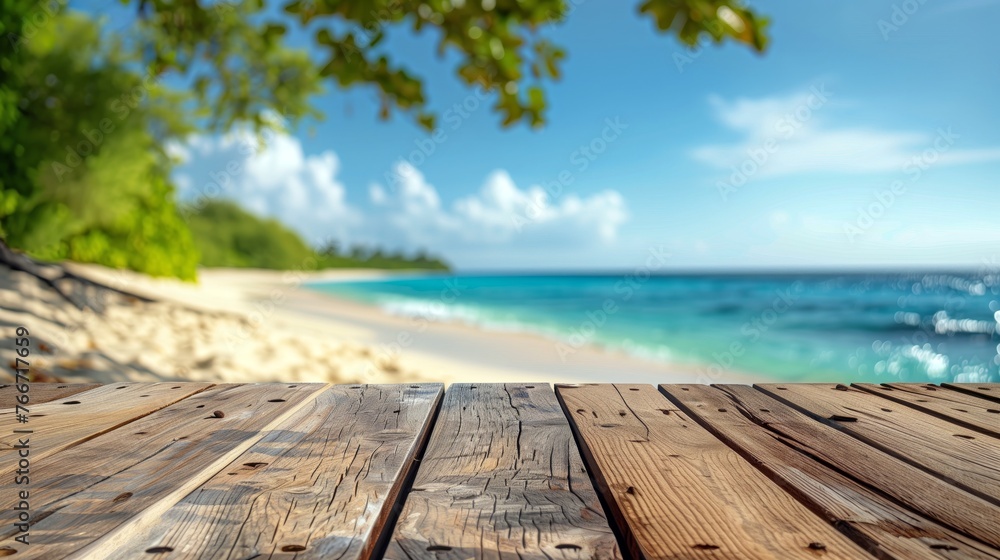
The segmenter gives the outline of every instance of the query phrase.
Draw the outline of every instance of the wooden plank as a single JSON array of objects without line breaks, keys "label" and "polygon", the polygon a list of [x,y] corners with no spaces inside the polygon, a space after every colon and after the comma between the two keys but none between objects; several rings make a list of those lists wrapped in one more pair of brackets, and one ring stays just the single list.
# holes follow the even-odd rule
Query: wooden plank
[{"label": "wooden plank", "polygon": [[978,384],[954,383],[943,383],[942,387],[957,391],[989,400],[996,403],[1000,403],[1000,383],[982,383]]},{"label": "wooden plank", "polygon": [[[116,430],[61,452],[51,460],[32,464],[31,510],[34,521],[31,526],[29,547],[14,541],[14,529],[8,525],[0,527],[0,546],[15,549],[18,558],[84,558],[103,559],[103,551],[127,540],[129,534],[142,531],[155,523],[164,512],[243,453],[266,433],[294,414],[329,385],[319,384],[248,384],[216,386]],[[14,506],[14,492],[7,487],[0,495],[0,508],[8,509]]]},{"label": "wooden plank", "polygon": [[995,437],[1000,437],[1000,405],[992,405],[987,401],[968,394],[941,388],[931,384],[853,384],[853,386],[868,392],[980,432]]},{"label": "wooden plank", "polygon": [[[0,425],[24,427],[33,431],[29,436],[31,460],[36,465],[63,449],[91,439],[179,401],[212,385],[207,383],[117,383],[107,385],[68,397],[63,397],[47,403],[29,406],[30,418],[26,424],[18,424],[16,417],[17,409],[0,409]],[[0,476],[4,479],[17,468],[18,457],[11,449],[26,435],[8,432],[0,435]]]},{"label": "wooden plank", "polygon": [[[1000,558],[1000,548],[994,548],[947,527],[924,512],[902,505],[891,487],[886,490],[878,480],[875,484],[865,469],[879,469],[904,475],[910,467],[886,455],[876,465],[868,460],[872,449],[857,450],[863,443],[813,421],[747,386],[661,385],[660,389],[685,413],[694,418],[814,511],[836,526],[873,554],[901,559],[977,559]],[[816,448],[824,449],[832,446],[843,460],[853,463],[854,471],[846,471],[816,456]],[[812,423],[812,429],[796,429],[795,424]],[[953,521],[953,512],[947,512],[945,521]],[[859,470],[864,478],[857,477]]]},{"label": "wooden plank", "polygon": [[651,385],[586,385],[557,387],[557,393],[577,433],[590,469],[635,558],[809,558],[869,558],[866,552],[779,487],[713,435],[675,407]]},{"label": "wooden plank", "polygon": [[391,560],[449,559],[621,558],[618,544],[587,475],[568,424],[548,384],[450,384],[427,449],[384,557]]},{"label": "wooden plank", "polygon": [[441,384],[393,385],[338,386],[326,391],[169,510],[144,534],[131,534],[127,543],[111,548],[92,547],[92,553],[103,552],[106,559],[141,558],[148,549],[170,551],[169,559],[231,559],[271,557],[294,550],[296,559],[338,558],[342,560],[370,558],[377,542],[393,528],[384,525],[430,429],[430,422],[444,390]]},{"label": "wooden plank", "polygon": [[757,387],[778,399],[879,449],[908,462],[1000,506],[1000,441],[904,406],[888,406],[885,400],[861,390],[833,384],[764,384]]},{"label": "wooden plank", "polygon": [[[99,387],[99,384],[34,383],[28,383],[29,406],[40,404],[67,397]],[[13,384],[0,385],[0,409],[14,408],[17,403],[16,399],[20,394]]]}]

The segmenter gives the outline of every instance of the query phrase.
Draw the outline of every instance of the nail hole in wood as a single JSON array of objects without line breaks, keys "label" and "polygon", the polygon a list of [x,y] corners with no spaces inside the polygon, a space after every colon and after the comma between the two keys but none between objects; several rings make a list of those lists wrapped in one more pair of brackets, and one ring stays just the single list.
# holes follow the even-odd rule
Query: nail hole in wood
[{"label": "nail hole in wood", "polygon": [[933,544],[929,546],[931,549],[940,550],[950,550],[948,551],[958,550],[958,547],[953,546],[949,544]]},{"label": "nail hole in wood", "polygon": [[141,398],[149,397],[148,393],[147,395],[140,395],[140,399]]},{"label": "nail hole in wood", "polygon": [[73,400],[75,401],[66,401],[62,404],[69,405],[80,404],[80,401]]},{"label": "nail hole in wood", "polygon": [[[419,388],[421,388],[417,385],[411,385],[410,388],[415,388],[413,389]],[[474,388],[476,387],[471,387]]]},{"label": "nail hole in wood", "polygon": [[217,418],[223,418],[225,417],[225,413],[221,411],[217,410],[213,412],[212,417]]},{"label": "nail hole in wood", "polygon": [[576,413],[580,413],[581,414],[586,412],[585,409],[580,408],[582,409],[576,409]]},{"label": "nail hole in wood", "polygon": [[268,402],[275,403],[282,402],[286,402],[285,399],[270,399],[272,400],[268,400]]},{"label": "nail hole in wood", "polygon": [[842,422],[857,422],[858,419],[856,417],[844,416],[835,414],[829,417],[830,421],[831,420]]},{"label": "nail hole in wood", "polygon": [[530,386],[525,386],[526,389],[532,389],[536,387],[533,385],[528,385]]},{"label": "nail hole in wood", "polygon": [[149,433],[145,431],[140,431],[142,432],[137,432],[133,435],[145,435]]},{"label": "nail hole in wood", "polygon": [[297,385],[289,385],[288,388],[293,388],[297,387]]},{"label": "nail hole in wood", "polygon": [[972,437],[974,436],[971,436],[963,434],[954,434],[954,436],[959,438],[971,440],[976,438]]},{"label": "nail hole in wood", "polygon": [[448,551],[452,550],[452,547],[443,545],[431,545],[426,548],[427,551],[435,552],[436,551]]},{"label": "nail hole in wood", "polygon": [[1000,414],[1000,410],[994,409],[987,409],[988,414],[989,413]]},{"label": "nail hole in wood", "polygon": [[556,549],[565,550],[580,550],[581,548],[580,546],[573,544],[564,543],[556,545]]},{"label": "nail hole in wood", "polygon": [[158,546],[156,547],[152,547],[145,550],[146,553],[164,553],[171,552],[174,550],[172,547],[162,546]]},{"label": "nail hole in wood", "polygon": [[630,391],[638,391],[641,389],[635,388],[630,388]]},{"label": "nail hole in wood", "polygon": [[849,387],[845,385],[841,384],[837,384],[834,388],[835,390],[842,391],[849,391]]},{"label": "nail hole in wood", "polygon": [[669,415],[670,414],[670,410],[666,409],[659,409],[661,413],[665,415]]},{"label": "nail hole in wood", "polygon": [[681,388],[682,391],[689,391],[689,388]]},{"label": "nail hole in wood", "polygon": [[284,552],[298,552],[306,550],[306,547],[301,545],[285,545],[280,549]]},{"label": "nail hole in wood", "polygon": [[245,466],[252,469],[256,469],[266,465],[269,463],[263,462],[247,462],[249,463],[244,463],[244,467]]},{"label": "nail hole in wood", "polygon": [[710,544],[696,544],[691,547],[697,550],[718,550],[720,547]]},{"label": "nail hole in wood", "polygon": [[621,417],[625,417],[627,414],[626,412],[622,411],[620,411],[619,414]]},{"label": "nail hole in wood", "polygon": [[175,386],[171,387],[171,389],[178,389],[182,387],[180,386]]},{"label": "nail hole in wood", "polygon": [[197,406],[195,407],[197,408],[204,408],[205,405],[199,405]]},{"label": "nail hole in wood", "polygon": [[116,390],[124,389],[127,387],[125,386],[118,386],[120,387],[116,387]]},{"label": "nail hole in wood", "polygon": [[134,495],[130,492],[127,492],[120,494],[113,499],[112,501],[115,503],[120,503],[125,501],[132,497]]},{"label": "nail hole in wood", "polygon": [[787,390],[787,388],[785,387],[777,387],[778,390]]},{"label": "nail hole in wood", "polygon": [[822,543],[818,542],[812,542],[807,546],[811,550],[816,550],[820,551],[822,550],[826,550],[826,546]]},{"label": "nail hole in wood", "polygon": [[68,386],[64,385],[61,385],[56,388],[65,388]]},{"label": "nail hole in wood", "polygon": [[766,408],[762,408],[761,410],[760,408],[760,412],[768,413],[772,412],[770,410]]},{"label": "nail hole in wood", "polygon": [[881,408],[882,411],[887,412],[892,412],[892,410],[888,408]]},{"label": "nail hole in wood", "polygon": [[628,486],[625,492],[625,493],[630,495],[634,495],[635,494],[635,490],[633,486]]},{"label": "nail hole in wood", "polygon": [[727,412],[727,409],[725,408],[719,408],[718,411],[723,413]]}]

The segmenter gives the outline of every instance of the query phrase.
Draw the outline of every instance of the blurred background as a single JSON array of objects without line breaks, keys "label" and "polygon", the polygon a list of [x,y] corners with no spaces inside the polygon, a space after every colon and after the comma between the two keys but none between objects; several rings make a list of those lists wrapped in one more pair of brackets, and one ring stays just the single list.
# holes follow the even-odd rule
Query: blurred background
[{"label": "blurred background", "polygon": [[44,347],[37,379],[263,379],[259,364],[273,363],[297,379],[333,381],[467,378],[735,382],[759,380],[988,382],[1000,380],[1000,235],[996,190],[1000,159],[1000,63],[987,43],[1000,10],[998,0],[820,2],[708,0],[486,0],[2,1],[0,67],[0,226],[3,263],[0,323],[32,327]]}]

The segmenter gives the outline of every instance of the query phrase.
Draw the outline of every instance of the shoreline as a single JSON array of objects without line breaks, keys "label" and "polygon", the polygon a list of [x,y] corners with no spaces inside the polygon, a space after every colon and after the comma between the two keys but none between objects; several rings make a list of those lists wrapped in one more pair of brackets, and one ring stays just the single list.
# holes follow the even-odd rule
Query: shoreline
[{"label": "shoreline", "polygon": [[[200,269],[198,284],[162,279],[97,266],[69,263],[67,267],[76,273],[160,302],[152,307],[163,316],[194,314],[180,323],[202,325],[200,333],[190,333],[196,340],[178,342],[181,348],[203,346],[192,367],[184,366],[184,356],[172,357],[168,349],[160,359],[169,361],[178,373],[169,379],[207,380],[213,376],[228,382],[279,380],[380,383],[409,382],[522,382],[555,383],[606,382],[627,383],[704,383],[704,366],[646,360],[621,351],[585,344],[560,358],[557,340],[536,333],[495,331],[454,320],[436,320],[390,315],[377,307],[315,290],[309,285],[320,282],[370,280],[426,274],[421,271],[393,271],[362,269],[336,269],[313,272],[277,271],[250,269]],[[162,331],[176,326],[170,318],[148,319],[141,313],[119,325],[118,337],[103,344],[127,345],[134,361],[160,342],[137,338],[148,329],[137,324],[154,320]],[[97,378],[118,381],[166,378],[155,365],[157,357],[146,357],[143,375],[124,378],[112,373]],[[752,383],[764,377],[732,370],[711,383]],[[184,338],[189,334],[172,332],[160,338]],[[214,342],[202,344],[198,337],[210,337]],[[71,380],[66,371],[59,370],[58,377]],[[256,355],[258,360],[245,359],[245,354]]]}]

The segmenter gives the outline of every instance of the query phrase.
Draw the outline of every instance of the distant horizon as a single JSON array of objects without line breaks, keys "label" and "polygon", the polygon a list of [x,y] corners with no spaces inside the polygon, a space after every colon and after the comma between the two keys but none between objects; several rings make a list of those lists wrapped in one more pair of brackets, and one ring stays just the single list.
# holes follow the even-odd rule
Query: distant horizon
[{"label": "distant horizon", "polygon": [[[758,268],[724,268],[678,269],[667,271],[649,271],[649,277],[692,276],[730,276],[741,275],[752,276],[839,275],[843,276],[862,275],[941,274],[955,273],[962,274],[979,274],[989,269],[995,274],[1000,274],[1000,264],[993,264],[987,267],[971,268],[945,268],[940,266],[923,268],[871,268],[856,265],[852,268],[836,268],[819,265],[815,267],[791,268],[764,267]],[[429,270],[416,272],[422,276],[448,276],[452,275],[475,276],[577,276],[606,277],[634,274],[636,269],[614,268],[596,269],[474,269],[452,268],[448,271],[439,271]],[[402,269],[387,278],[409,275],[414,269]]]}]

